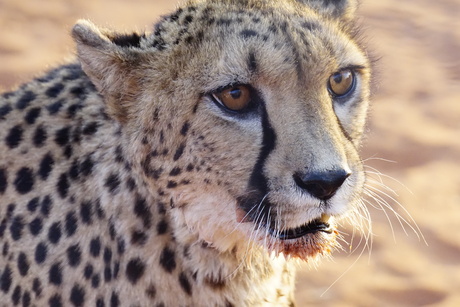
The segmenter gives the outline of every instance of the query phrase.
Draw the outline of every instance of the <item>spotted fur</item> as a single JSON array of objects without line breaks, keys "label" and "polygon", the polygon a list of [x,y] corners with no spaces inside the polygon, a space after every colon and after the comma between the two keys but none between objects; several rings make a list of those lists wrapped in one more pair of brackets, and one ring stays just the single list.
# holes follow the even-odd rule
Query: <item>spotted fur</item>
[{"label": "spotted fur", "polygon": [[[0,306],[293,306],[294,271],[288,258],[312,259],[321,254],[328,254],[335,246],[335,220],[357,206],[364,179],[361,162],[357,153],[363,129],[368,101],[369,64],[365,53],[356,41],[353,23],[354,1],[197,0],[189,2],[157,23],[151,34],[118,34],[81,20],[71,32],[77,44],[78,61],[59,67],[11,92],[1,95],[0,104]],[[251,107],[243,112],[233,112],[214,99],[212,93],[241,83],[251,89]],[[327,89],[330,76],[344,69],[352,70],[356,81],[347,97],[337,97]],[[298,238],[289,238],[299,229],[329,215],[330,231],[315,230]],[[329,194],[319,190],[324,182],[342,171],[344,180]]]}]

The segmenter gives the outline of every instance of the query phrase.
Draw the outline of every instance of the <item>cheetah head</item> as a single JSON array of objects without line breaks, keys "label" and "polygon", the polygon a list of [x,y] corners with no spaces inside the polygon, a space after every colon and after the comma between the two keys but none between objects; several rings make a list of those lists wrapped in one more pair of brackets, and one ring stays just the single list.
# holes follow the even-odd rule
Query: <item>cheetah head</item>
[{"label": "cheetah head", "polygon": [[222,252],[256,248],[303,259],[330,252],[337,244],[336,220],[359,207],[364,177],[363,168],[358,153],[368,105],[370,70],[366,54],[355,40],[356,34],[352,23],[355,1],[263,1],[214,0],[210,1],[192,1],[157,23],[152,34],[119,35],[82,20],[75,26],[73,32],[82,66],[104,98],[108,114],[121,125],[123,146],[131,155],[133,165],[151,193],[168,198],[168,213],[175,224],[175,237],[190,243],[205,241]]}]

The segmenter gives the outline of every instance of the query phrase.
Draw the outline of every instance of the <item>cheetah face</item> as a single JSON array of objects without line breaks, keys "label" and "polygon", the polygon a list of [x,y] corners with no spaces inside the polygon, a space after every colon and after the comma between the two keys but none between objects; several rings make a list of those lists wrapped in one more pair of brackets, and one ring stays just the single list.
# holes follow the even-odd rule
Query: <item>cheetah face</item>
[{"label": "cheetah face", "polygon": [[73,28],[82,65],[105,98],[109,114],[123,125],[127,135],[124,146],[132,152],[133,161],[152,192],[170,194],[171,200],[170,213],[176,223],[175,235],[179,240],[196,241],[204,240],[221,251],[233,250],[241,246],[263,246],[270,251],[304,259],[328,252],[336,246],[336,219],[358,207],[364,176],[358,151],[368,105],[369,61],[351,34],[349,17],[346,13],[327,16],[317,8],[317,2],[309,6],[280,3],[224,4],[196,4],[182,9],[160,21],[152,35],[121,38],[84,22]]}]

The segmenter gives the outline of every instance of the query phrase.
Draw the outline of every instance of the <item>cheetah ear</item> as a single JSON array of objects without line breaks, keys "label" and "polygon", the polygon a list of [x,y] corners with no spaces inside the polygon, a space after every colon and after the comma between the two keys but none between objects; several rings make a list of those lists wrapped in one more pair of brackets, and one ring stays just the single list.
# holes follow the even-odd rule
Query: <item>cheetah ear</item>
[{"label": "cheetah ear", "polygon": [[353,19],[356,10],[358,5],[358,0],[296,0],[311,7],[323,15],[330,16],[334,18],[345,20],[349,20]]},{"label": "cheetah ear", "polygon": [[138,81],[136,77],[136,68],[142,63],[142,54],[135,49],[139,44],[141,36],[136,34],[128,35],[118,35],[106,29],[99,28],[90,22],[85,20],[79,20],[72,30],[72,35],[77,45],[77,53],[83,69],[100,93],[104,98],[109,115],[122,123],[126,123],[129,119],[130,115],[133,111],[133,105],[136,97],[139,92]]}]

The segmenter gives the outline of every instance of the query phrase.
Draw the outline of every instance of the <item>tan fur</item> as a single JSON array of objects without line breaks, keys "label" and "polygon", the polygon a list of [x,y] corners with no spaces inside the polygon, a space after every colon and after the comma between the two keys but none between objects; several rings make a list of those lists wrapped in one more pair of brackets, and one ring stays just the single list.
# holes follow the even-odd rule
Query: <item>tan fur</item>
[{"label": "tan fur", "polygon": [[[356,6],[355,1],[333,1],[327,6],[321,1],[199,0],[187,2],[180,10],[160,20],[151,34],[125,36],[97,27],[88,21],[80,21],[71,32],[77,44],[78,63],[62,67],[3,96],[0,101],[0,249],[0,297],[4,303],[44,306],[92,306],[103,303],[107,306],[293,306],[294,280],[293,257],[309,261],[336,248],[336,220],[358,206],[364,176],[358,152],[368,105],[370,69],[366,54],[355,41],[352,19]],[[342,169],[350,175],[331,197],[323,200],[301,188],[293,178],[298,172],[325,173]],[[253,110],[236,114],[218,106],[210,93],[235,84],[251,85],[258,104]],[[356,77],[355,89],[347,98],[337,99],[328,91],[328,79],[335,73],[347,68],[353,69]],[[275,236],[325,216],[330,216],[330,234],[316,232],[297,239],[281,240]],[[270,234],[268,227],[273,227],[277,234]]]}]

